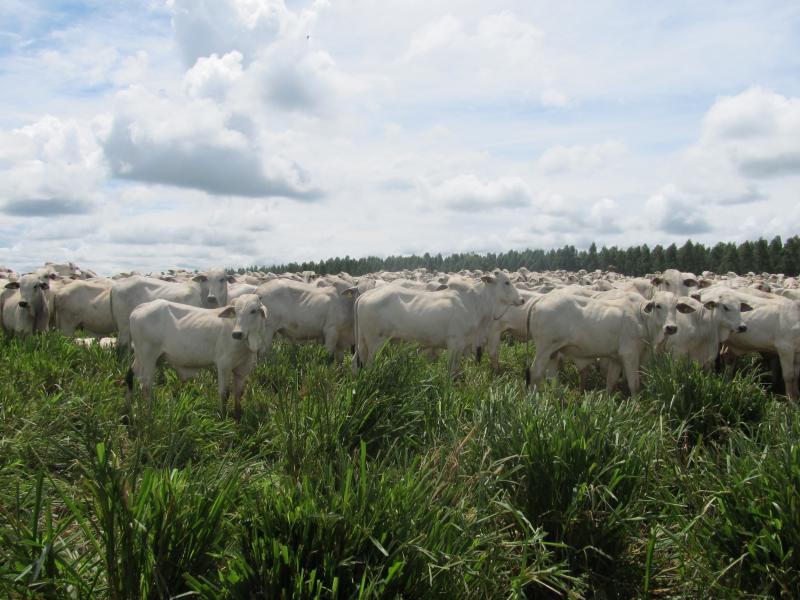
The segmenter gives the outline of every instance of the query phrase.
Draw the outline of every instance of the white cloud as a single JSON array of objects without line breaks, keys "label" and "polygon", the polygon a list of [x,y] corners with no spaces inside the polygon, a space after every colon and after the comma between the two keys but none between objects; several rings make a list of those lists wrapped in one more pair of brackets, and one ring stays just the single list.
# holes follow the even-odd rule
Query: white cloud
[{"label": "white cloud", "polygon": [[654,228],[665,233],[686,236],[709,232],[711,227],[705,215],[702,204],[685,195],[680,189],[673,185],[665,187],[658,193],[647,199],[646,206],[646,212]]},{"label": "white cloud", "polygon": [[509,178],[490,181],[483,181],[473,175],[460,175],[432,187],[428,192],[434,203],[455,211],[471,212],[476,211],[483,211],[506,208],[518,208],[528,206],[531,202],[530,193],[524,181],[518,178]]},{"label": "white cloud", "polygon": [[704,120],[702,135],[695,152],[701,155],[718,153],[725,157],[744,177],[762,179],[783,176],[800,175],[800,98],[787,97],[762,87],[753,87],[737,95],[719,98],[708,112]]},{"label": "white cloud", "polygon": [[36,123],[7,132],[0,132],[0,211],[10,215],[25,216],[36,216],[85,213],[92,210],[94,197],[105,176],[102,153],[90,129],[73,120],[63,120],[48,115]]},{"label": "white cloud", "polygon": [[538,170],[548,174],[559,173],[590,172],[613,165],[626,155],[627,150],[624,144],[618,141],[611,140],[600,144],[567,146],[557,145],[544,151],[537,161],[536,165]]}]

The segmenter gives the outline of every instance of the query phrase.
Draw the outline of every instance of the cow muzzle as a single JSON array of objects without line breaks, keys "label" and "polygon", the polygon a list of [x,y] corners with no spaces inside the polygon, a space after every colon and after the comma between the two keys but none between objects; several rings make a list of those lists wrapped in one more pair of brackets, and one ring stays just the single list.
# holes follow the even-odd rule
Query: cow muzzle
[{"label": "cow muzzle", "polygon": [[244,339],[244,333],[241,331],[233,331],[232,335],[233,339],[240,340]]},{"label": "cow muzzle", "polygon": [[664,330],[665,334],[670,335],[674,335],[677,331],[677,326],[675,325],[668,325],[664,327]]},{"label": "cow muzzle", "polygon": [[745,325],[741,325],[737,328],[737,332],[739,333],[743,333],[747,331],[747,326]]},{"label": "cow muzzle", "polygon": [[20,301],[18,305],[23,308],[28,308],[29,306],[29,302],[25,301]]},{"label": "cow muzzle", "polygon": [[521,306],[525,303],[525,299],[523,298],[519,298],[514,304],[514,306]]},{"label": "cow muzzle", "polygon": [[212,306],[216,307],[218,304],[217,298],[214,296],[209,295],[207,298],[207,301],[210,306]]}]

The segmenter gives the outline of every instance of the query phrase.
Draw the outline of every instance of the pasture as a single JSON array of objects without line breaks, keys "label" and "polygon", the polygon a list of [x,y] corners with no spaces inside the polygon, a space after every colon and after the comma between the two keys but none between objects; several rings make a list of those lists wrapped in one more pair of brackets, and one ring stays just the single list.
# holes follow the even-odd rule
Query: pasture
[{"label": "pasture", "polygon": [[347,362],[330,363],[322,346],[277,342],[247,381],[241,422],[218,417],[216,378],[211,370],[182,385],[171,368],[160,368],[152,415],[137,404],[126,420],[124,377],[130,361],[106,349],[79,346],[56,331],[37,336],[2,339],[0,347],[0,591],[8,597],[135,598],[199,597],[206,598],[535,598],[800,597],[800,417],[797,404],[767,393],[756,361],[734,375],[707,374],[698,367],[661,358],[645,367],[642,393],[634,399],[577,390],[575,372],[532,393],[524,387],[525,346],[503,343],[500,375],[469,357],[455,381],[449,377],[446,355],[431,363],[414,345],[389,346],[354,378]]}]

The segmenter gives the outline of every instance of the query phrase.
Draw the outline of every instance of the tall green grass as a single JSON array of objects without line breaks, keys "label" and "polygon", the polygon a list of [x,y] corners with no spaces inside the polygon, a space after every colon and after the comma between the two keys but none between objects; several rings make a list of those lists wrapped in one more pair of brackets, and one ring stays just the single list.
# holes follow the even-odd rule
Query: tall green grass
[{"label": "tall green grass", "polygon": [[113,352],[76,346],[57,334],[0,342],[0,597],[157,598],[194,595],[209,598],[453,598],[551,598],[734,597],[798,597],[800,451],[797,406],[766,394],[755,370],[728,377],[664,358],[648,367],[642,393],[634,399],[579,393],[572,385],[550,386],[533,395],[524,388],[525,347],[505,345],[501,353],[502,375],[494,375],[487,364],[466,359],[462,375],[451,381],[444,356],[432,363],[412,346],[389,346],[354,379],[347,364],[329,364],[321,348],[278,343],[250,377],[240,422],[218,418],[214,373],[204,373],[184,385],[169,368],[159,374],[153,412],[124,423],[124,376],[129,364]]}]

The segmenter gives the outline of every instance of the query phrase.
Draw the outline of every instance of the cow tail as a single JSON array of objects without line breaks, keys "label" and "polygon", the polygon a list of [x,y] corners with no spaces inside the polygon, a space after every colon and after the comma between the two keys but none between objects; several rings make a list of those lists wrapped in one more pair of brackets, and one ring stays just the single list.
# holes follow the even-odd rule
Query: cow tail
[{"label": "cow tail", "polygon": [[129,367],[125,377],[125,382],[128,388],[129,392],[132,392],[133,390],[134,375],[133,368]]}]

